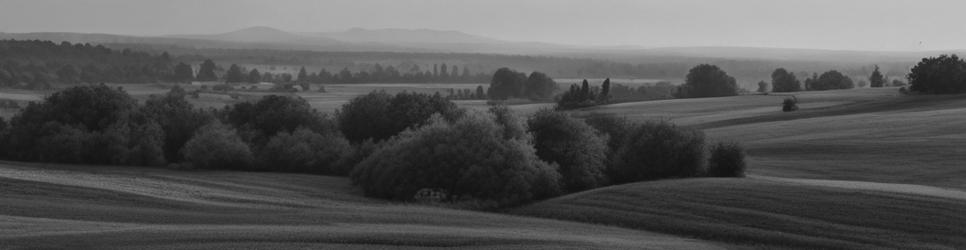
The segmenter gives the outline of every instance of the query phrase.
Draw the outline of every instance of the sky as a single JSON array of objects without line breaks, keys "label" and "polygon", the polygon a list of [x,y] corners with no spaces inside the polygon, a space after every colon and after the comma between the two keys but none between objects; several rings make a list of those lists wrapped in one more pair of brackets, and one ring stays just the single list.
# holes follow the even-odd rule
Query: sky
[{"label": "sky", "polygon": [[266,26],[294,32],[338,31],[356,27],[453,30],[509,41],[529,41],[576,45],[662,47],[725,46],[890,51],[913,51],[966,49],[966,1],[955,0],[696,0],[351,0],[28,0],[0,0],[0,32],[73,32],[135,35],[198,34],[222,33],[254,26]]}]

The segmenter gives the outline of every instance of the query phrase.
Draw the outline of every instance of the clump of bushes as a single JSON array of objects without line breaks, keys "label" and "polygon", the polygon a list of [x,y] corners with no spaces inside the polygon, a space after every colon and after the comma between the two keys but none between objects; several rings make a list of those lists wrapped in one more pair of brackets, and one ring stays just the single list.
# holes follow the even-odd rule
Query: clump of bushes
[{"label": "clump of bushes", "polygon": [[250,169],[254,160],[250,147],[234,132],[236,131],[218,122],[207,125],[198,130],[194,137],[187,142],[182,151],[185,160],[190,163],[193,168],[214,169]]},{"label": "clump of bushes", "polygon": [[708,171],[707,175],[711,177],[744,177],[745,167],[746,169],[745,152],[741,145],[733,142],[729,143],[722,142],[714,145],[710,148],[710,156],[708,162]]},{"label": "clump of bushes", "polygon": [[611,180],[616,183],[624,183],[665,178],[679,178],[700,176],[704,173],[705,139],[703,132],[695,130],[678,127],[666,121],[657,121],[629,126],[624,138],[618,143],[619,147],[612,152],[610,171]]},{"label": "clump of bushes", "polygon": [[955,55],[941,55],[938,57],[923,58],[917,65],[913,67],[907,77],[910,85],[908,91],[912,92],[928,94],[951,94],[966,93],[966,60],[961,59]]},{"label": "clump of bushes", "polygon": [[793,98],[786,98],[783,100],[782,107],[782,111],[785,112],[789,112],[798,110],[799,108],[797,105],[797,99]]},{"label": "clump of bushes", "polygon": [[463,112],[455,104],[438,94],[432,95],[405,92],[394,95],[387,94],[383,91],[375,91],[366,95],[354,98],[344,105],[336,114],[336,120],[342,131],[349,140],[356,143],[361,142],[367,139],[372,139],[377,141],[384,140],[406,129],[426,124],[427,119],[434,114],[439,113],[445,118],[451,121],[459,117]]},{"label": "clump of bushes", "polygon": [[537,156],[544,161],[558,164],[564,187],[568,192],[575,192],[602,186],[608,181],[605,174],[607,153],[607,144],[594,128],[582,121],[572,117],[569,114],[548,109],[544,109],[533,115],[528,121],[528,131],[533,135]]},{"label": "clump of bushes", "polygon": [[445,193],[445,201],[471,203],[480,208],[490,208],[511,205],[552,196],[558,193],[560,176],[553,166],[542,161],[537,157],[531,143],[525,138],[506,138],[505,127],[497,123],[492,114],[472,113],[451,123],[437,116],[427,125],[403,133],[387,141],[385,145],[359,164],[352,172],[352,179],[370,196],[403,201],[412,201],[420,190],[438,190]]},{"label": "clump of bushes", "polygon": [[320,134],[305,128],[301,128],[291,133],[281,132],[272,137],[265,146],[261,148],[258,157],[258,168],[264,170],[273,170],[277,171],[343,175],[347,174],[345,168],[341,166],[343,159],[352,149],[348,141],[339,134],[333,133]]}]

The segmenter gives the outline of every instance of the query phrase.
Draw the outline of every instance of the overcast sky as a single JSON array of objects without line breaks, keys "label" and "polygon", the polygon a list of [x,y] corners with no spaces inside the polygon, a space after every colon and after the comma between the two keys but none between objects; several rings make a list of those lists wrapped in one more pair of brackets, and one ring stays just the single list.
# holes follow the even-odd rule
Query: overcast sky
[{"label": "overcast sky", "polygon": [[654,0],[476,0],[213,0],[0,0],[0,32],[30,32],[53,31],[86,32],[143,35],[218,33],[254,26],[267,26],[289,31],[332,31],[353,28],[422,28],[458,31],[510,41],[534,41],[580,45],[635,45],[647,47],[686,46],[735,46],[866,50],[925,50],[966,49],[966,1],[950,0],[811,0],[807,1],[751,0]]}]

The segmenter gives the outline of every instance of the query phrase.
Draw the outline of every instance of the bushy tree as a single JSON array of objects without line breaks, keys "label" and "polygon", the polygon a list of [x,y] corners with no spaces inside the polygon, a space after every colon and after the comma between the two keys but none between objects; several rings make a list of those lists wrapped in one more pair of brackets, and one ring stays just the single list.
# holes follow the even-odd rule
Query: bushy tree
[{"label": "bushy tree", "polygon": [[245,138],[257,145],[265,144],[268,138],[280,132],[292,132],[296,129],[302,127],[310,129],[319,133],[324,133],[334,131],[336,126],[329,118],[313,109],[308,102],[297,96],[268,95],[263,97],[254,103],[248,102],[238,103],[228,108],[226,121],[233,126],[240,129],[242,134],[247,135]]},{"label": "bushy tree", "polygon": [[758,88],[756,91],[756,92],[761,93],[768,93],[768,88],[769,84],[764,81],[759,81],[758,84]]},{"label": "bushy tree", "polygon": [[917,65],[913,67],[907,76],[910,85],[909,89],[914,92],[929,94],[953,94],[966,92],[966,62],[955,55],[941,55],[938,57],[923,58]]},{"label": "bushy tree", "polygon": [[259,169],[275,171],[326,174],[335,174],[344,175],[346,168],[339,165],[343,164],[342,157],[348,155],[352,149],[348,141],[338,132],[320,134],[308,129],[300,128],[291,133],[281,132],[272,137],[264,147],[258,151],[258,163]]},{"label": "bushy tree", "polygon": [[713,177],[744,177],[744,174],[746,166],[744,149],[739,144],[731,142],[733,143],[718,143],[712,146],[710,150],[710,157],[708,163],[708,171],[707,175]]},{"label": "bushy tree", "polygon": [[837,71],[831,70],[820,75],[816,80],[812,82],[810,86],[810,90],[821,90],[844,89],[849,89],[854,88],[854,84],[852,80],[848,77]]},{"label": "bushy tree", "polygon": [[217,67],[215,63],[211,60],[207,59],[200,65],[199,70],[196,76],[196,80],[201,81],[217,81],[218,77],[215,72],[215,70]]},{"label": "bushy tree", "polygon": [[238,83],[245,82],[246,80],[246,76],[245,74],[239,66],[235,64],[232,64],[229,68],[225,75],[225,82],[228,83]]},{"label": "bushy tree", "polygon": [[874,71],[872,73],[869,78],[870,86],[873,88],[877,88],[884,87],[886,82],[886,80],[884,76],[880,73],[879,68],[876,64],[874,67]]},{"label": "bushy tree", "polygon": [[419,190],[437,190],[445,195],[446,201],[475,203],[483,209],[517,204],[554,195],[558,192],[559,175],[552,166],[539,160],[532,145],[526,140],[504,138],[503,127],[497,124],[491,115],[475,113],[463,117],[452,123],[436,117],[430,124],[404,133],[390,141],[357,166],[352,173],[353,180],[362,187],[367,196],[399,200],[412,200]]},{"label": "bushy tree", "polygon": [[596,130],[582,121],[572,117],[566,113],[545,109],[533,115],[528,121],[529,132],[533,134],[537,157],[545,161],[558,164],[564,188],[569,192],[575,192],[602,186],[606,183],[606,161],[608,149],[605,139],[600,136]]},{"label": "bushy tree", "polygon": [[779,68],[774,70],[771,76],[772,80],[772,92],[796,92],[802,90],[801,83],[796,77],[793,73],[789,72],[783,68]]},{"label": "bushy tree", "polygon": [[450,120],[454,120],[462,114],[462,110],[458,108],[456,104],[437,94],[433,95],[412,92],[404,92],[392,95],[379,91],[352,99],[341,108],[336,114],[338,123],[343,132],[350,141],[359,142],[367,139],[384,140],[408,128],[424,125],[433,114],[438,113]]},{"label": "bushy tree", "polygon": [[666,178],[680,178],[698,176],[704,173],[705,153],[704,134],[699,131],[678,127],[668,122],[662,121],[660,122],[649,122],[635,126],[631,129],[612,159],[614,162],[609,172],[611,180],[617,184],[646,180]]},{"label": "bushy tree", "polygon": [[687,74],[685,84],[681,86],[678,93],[679,97],[688,98],[717,97],[724,96],[733,96],[738,94],[738,87],[735,79],[716,66],[708,64],[701,64],[689,70],[689,73]]},{"label": "bushy tree", "polygon": [[528,79],[526,75],[522,73],[504,67],[497,70],[494,74],[491,80],[489,89],[487,90],[490,99],[496,99],[500,100],[520,96],[524,93],[524,86]]},{"label": "bushy tree", "polygon": [[164,156],[168,161],[179,162],[182,160],[180,150],[199,128],[211,122],[214,118],[208,113],[196,108],[185,99],[186,94],[184,90],[179,87],[175,87],[166,94],[162,96],[152,96],[147,99],[141,108],[139,113],[148,119],[154,121],[160,128],[163,133],[163,148]]},{"label": "bushy tree", "polygon": [[262,76],[260,72],[256,69],[251,69],[246,80],[249,83],[258,83],[262,81]]},{"label": "bushy tree", "polygon": [[799,108],[797,104],[798,103],[797,99],[793,97],[794,98],[786,98],[783,100],[782,107],[782,111],[785,112],[789,112],[798,110]]},{"label": "bushy tree", "polygon": [[185,160],[191,163],[193,168],[212,169],[248,169],[252,166],[253,158],[252,153],[248,145],[236,134],[235,130],[218,122],[214,122],[203,127],[187,142],[182,150],[182,153]]},{"label": "bushy tree", "polygon": [[172,78],[176,82],[190,82],[195,79],[193,70],[190,65],[183,63],[178,63],[174,68],[174,74]]},{"label": "bushy tree", "polygon": [[557,87],[556,82],[545,74],[541,72],[537,72],[535,71],[530,74],[526,81],[524,85],[524,91],[523,95],[530,99],[547,99],[552,97],[553,93]]}]

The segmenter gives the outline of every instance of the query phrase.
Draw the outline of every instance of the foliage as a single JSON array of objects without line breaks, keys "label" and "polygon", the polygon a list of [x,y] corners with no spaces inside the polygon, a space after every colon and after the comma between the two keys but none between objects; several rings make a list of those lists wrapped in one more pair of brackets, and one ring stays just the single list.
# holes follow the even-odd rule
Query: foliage
[{"label": "foliage", "polygon": [[552,97],[553,93],[557,88],[556,82],[545,74],[541,72],[535,72],[537,71],[531,73],[524,84],[523,97],[526,97],[532,100],[548,99]]},{"label": "foliage", "polygon": [[163,132],[163,150],[165,158],[176,163],[182,160],[180,150],[189,139],[194,135],[195,131],[206,124],[210,123],[213,118],[210,114],[199,109],[195,109],[185,98],[186,94],[184,90],[176,86],[169,91],[166,95],[149,97],[140,109],[139,113],[148,119],[156,122],[160,127]]},{"label": "foliage", "polygon": [[193,70],[190,65],[183,63],[178,63],[174,68],[174,74],[171,80],[175,82],[181,82],[186,83],[191,82],[194,78],[194,74]]},{"label": "foliage", "polygon": [[759,81],[758,83],[758,87],[756,91],[756,92],[761,93],[768,93],[769,91],[769,85],[767,82],[763,81]]},{"label": "foliage", "polygon": [[746,166],[744,149],[738,143],[725,143],[721,142],[712,146],[710,150],[710,157],[708,163],[708,170],[707,175],[713,177],[744,177],[744,174]]},{"label": "foliage", "polygon": [[258,151],[258,169],[276,171],[327,174],[348,174],[343,172],[346,168],[340,166],[342,162],[342,157],[348,155],[351,149],[349,142],[339,132],[332,132],[324,134],[320,134],[308,129],[300,128],[291,133],[281,132],[272,137],[264,147]]},{"label": "foliage", "polygon": [[268,138],[280,132],[292,132],[296,129],[302,127],[307,128],[318,133],[328,133],[336,130],[336,125],[324,115],[311,108],[308,102],[297,96],[268,95],[263,97],[254,103],[248,102],[238,103],[226,108],[224,121],[239,129],[241,133],[248,135],[245,139],[258,145],[264,144]]},{"label": "foliage", "polygon": [[528,78],[525,74],[506,68],[500,68],[494,73],[490,83],[489,89],[486,91],[489,95],[490,99],[507,99],[511,97],[520,97],[524,96],[526,83]]},{"label": "foliage", "polygon": [[784,112],[788,112],[795,111],[799,109],[797,105],[797,99],[793,97],[794,98],[786,98],[783,100],[782,107],[782,111]]},{"label": "foliage", "polygon": [[677,95],[682,98],[695,98],[710,97],[731,96],[738,95],[738,89],[735,78],[731,77],[724,71],[714,65],[706,64],[701,64],[690,69],[686,77],[685,84],[679,87]]},{"label": "foliage", "polygon": [[809,90],[821,90],[844,89],[849,89],[854,88],[854,84],[852,80],[848,77],[844,75],[838,71],[832,70],[822,74],[816,79],[813,80],[809,85]]},{"label": "foliage", "polygon": [[775,69],[771,75],[772,81],[772,92],[796,92],[802,90],[801,83],[796,77],[793,73],[789,72],[783,68]]},{"label": "foliage", "polygon": [[941,55],[938,57],[923,58],[917,65],[913,67],[907,77],[910,85],[909,91],[928,94],[949,94],[966,93],[966,62],[955,55]]},{"label": "foliage", "polygon": [[616,184],[665,178],[679,178],[699,176],[704,173],[705,154],[704,134],[700,131],[677,127],[669,122],[662,121],[660,122],[648,122],[632,127],[620,144],[620,148],[613,152],[612,163],[609,170],[611,180]]},{"label": "foliage", "polygon": [[880,73],[878,65],[875,65],[873,73],[871,74],[869,78],[870,86],[874,88],[877,88],[884,87],[886,82],[887,82],[884,76]]},{"label": "foliage", "polygon": [[567,192],[575,192],[602,186],[606,183],[606,160],[608,149],[605,139],[601,137],[595,129],[582,121],[572,117],[568,114],[551,110],[544,109],[531,116],[528,122],[528,131],[533,134],[537,157],[545,161],[559,165],[559,171],[562,177],[562,183]]},{"label": "foliage", "polygon": [[410,92],[404,92],[394,95],[390,95],[382,91],[375,91],[366,95],[354,98],[344,105],[336,114],[337,123],[349,140],[355,142],[359,142],[367,139],[384,140],[408,128],[426,124],[428,118],[437,112],[449,120],[454,120],[464,112],[456,106],[456,104],[438,94],[432,95]]},{"label": "foliage", "polygon": [[389,141],[354,169],[352,175],[353,180],[363,188],[367,196],[411,201],[419,190],[428,189],[441,190],[449,202],[474,202],[485,208],[490,208],[511,205],[555,195],[558,190],[559,175],[553,167],[539,160],[531,144],[526,139],[504,138],[505,131],[491,115],[472,113],[451,123],[437,117],[428,125],[403,133]]},{"label": "foliage", "polygon": [[218,122],[213,122],[199,129],[193,137],[187,142],[182,150],[183,157],[186,161],[191,163],[193,168],[212,169],[227,169],[244,170],[248,169],[252,166],[253,160],[252,152],[247,144],[245,144],[235,131],[227,126]]},{"label": "foliage", "polygon": [[226,83],[239,83],[244,82],[247,80],[245,74],[239,66],[235,64],[232,64],[229,68],[225,75],[224,79]]},{"label": "foliage", "polygon": [[199,70],[196,77],[196,80],[201,81],[214,81],[218,80],[218,76],[215,72],[217,66],[211,59],[206,59],[200,66]]},{"label": "foliage", "polygon": [[62,83],[72,84],[81,83],[121,82],[128,83],[147,83],[169,80],[173,75],[171,58],[166,53],[156,55],[128,50],[112,50],[100,45],[63,43],[58,44],[48,41],[31,40],[33,41],[0,40],[0,87],[7,87],[37,89],[49,89],[51,84]]}]

